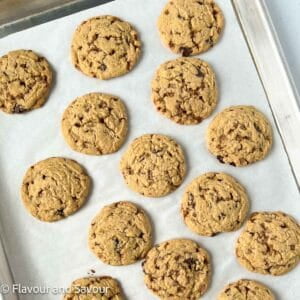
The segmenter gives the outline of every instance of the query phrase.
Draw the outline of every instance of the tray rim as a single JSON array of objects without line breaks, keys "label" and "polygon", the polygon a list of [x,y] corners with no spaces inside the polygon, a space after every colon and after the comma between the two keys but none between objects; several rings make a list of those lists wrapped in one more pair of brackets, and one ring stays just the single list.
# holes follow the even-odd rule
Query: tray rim
[{"label": "tray rim", "polygon": [[[277,34],[265,0],[254,0],[250,1],[244,0],[231,0],[234,9],[254,64],[263,88],[279,134],[298,190],[300,193],[300,158],[297,154],[297,149],[300,149],[300,142],[299,133],[297,139],[297,132],[300,133],[300,112],[299,108],[300,98],[299,94],[281,45],[279,38]],[[281,82],[280,90],[284,90],[285,97],[283,102],[276,94],[279,89],[275,82]],[[275,70],[276,75],[270,73],[266,65],[270,63]],[[263,46],[258,41],[263,37],[266,42]],[[269,61],[265,62],[266,53]],[[259,25],[259,34],[256,33]]]}]

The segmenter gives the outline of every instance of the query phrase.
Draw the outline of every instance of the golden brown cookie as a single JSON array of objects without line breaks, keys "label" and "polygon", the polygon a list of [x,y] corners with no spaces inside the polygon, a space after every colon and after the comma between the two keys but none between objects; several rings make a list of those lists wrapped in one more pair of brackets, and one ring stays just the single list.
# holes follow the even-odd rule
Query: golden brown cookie
[{"label": "golden brown cookie", "polygon": [[214,72],[209,64],[197,58],[176,58],[178,59],[168,61],[160,66],[156,72],[152,82],[152,99],[158,111],[170,119],[177,123],[187,125],[199,123],[210,115],[214,109],[217,103],[217,86]]},{"label": "golden brown cookie", "polygon": [[198,177],[191,182],[186,189],[181,204],[181,212],[186,225],[193,231],[201,235],[208,236],[212,236],[222,232],[227,232],[237,230],[242,224],[247,214],[249,207],[249,202],[245,188],[234,178],[228,174],[222,173],[209,172]]},{"label": "golden brown cookie", "polygon": [[198,54],[206,51],[216,44],[224,27],[224,19],[222,11],[213,0],[169,0],[158,19],[158,27],[161,39],[166,46],[176,53],[180,53],[184,56],[188,56]]},{"label": "golden brown cookie", "polygon": [[159,197],[167,195],[176,189],[183,181],[186,171],[186,164],[184,154],[181,146],[172,139],[167,136],[158,134],[146,134],[134,140],[122,157],[120,164],[120,168],[126,183],[133,190],[147,197]]},{"label": "golden brown cookie", "polygon": [[96,217],[92,221],[89,233],[89,246],[92,251],[99,259],[108,264],[113,265],[126,265],[134,263],[145,256],[152,244],[152,230],[150,220],[144,211],[131,202],[125,201],[124,201],[105,206]]},{"label": "golden brown cookie", "polygon": [[71,47],[71,55],[74,66],[86,75],[104,80],[123,75],[131,70],[135,65],[140,57],[141,49],[141,43],[136,31],[130,23],[113,16],[105,15],[86,20],[77,28],[74,34]]},{"label": "golden brown cookie", "polygon": [[27,210],[35,217],[42,221],[51,222],[60,220],[76,212],[85,202],[89,192],[90,186],[90,179],[83,168],[83,167],[73,160],[59,157],[53,157],[38,162],[30,167],[27,171],[24,177],[21,190],[21,194],[23,202]]},{"label": "golden brown cookie", "polygon": [[256,281],[252,280],[241,279],[235,282],[228,284],[218,296],[218,300],[275,300],[275,297],[271,291],[264,285]]},{"label": "golden brown cookie", "polygon": [[287,273],[298,264],[300,257],[300,228],[296,221],[290,216],[281,212],[257,212],[252,214],[250,218],[247,222],[244,230],[241,234],[237,241],[236,248],[236,255],[239,263],[250,271],[263,274],[280,275]]},{"label": "golden brown cookie", "polygon": [[209,126],[207,131],[206,138],[207,147],[212,154],[216,156],[221,163],[227,163],[236,166],[244,166],[263,159],[270,151],[272,144],[272,129],[270,123],[264,115],[253,106],[231,106],[219,113],[213,120]]},{"label": "golden brown cookie", "polygon": [[123,300],[122,292],[119,284],[116,279],[112,278],[108,276],[103,276],[99,277],[93,277],[81,278],[76,280],[72,282],[71,286],[68,291],[64,296],[63,300],[119,300]]},{"label": "golden brown cookie", "polygon": [[128,127],[128,119],[126,109],[124,104],[118,97],[101,93],[90,93],[78,98],[69,105],[63,114],[62,123],[62,132],[66,141],[73,150],[87,154],[99,155],[112,153],[118,150],[121,146],[126,138]]},{"label": "golden brown cookie", "polygon": [[157,296],[161,299],[168,300],[182,300],[184,299],[195,300],[204,294],[210,284],[211,270],[210,258],[207,252],[194,241],[187,239],[176,239],[164,242],[156,246],[149,251],[142,265],[145,276],[144,279],[146,286]]},{"label": "golden brown cookie", "polygon": [[52,71],[50,66],[46,59],[33,52],[32,50],[16,50],[8,53],[0,58],[0,109],[7,113],[21,113],[41,107],[47,99],[50,89],[52,81]]}]

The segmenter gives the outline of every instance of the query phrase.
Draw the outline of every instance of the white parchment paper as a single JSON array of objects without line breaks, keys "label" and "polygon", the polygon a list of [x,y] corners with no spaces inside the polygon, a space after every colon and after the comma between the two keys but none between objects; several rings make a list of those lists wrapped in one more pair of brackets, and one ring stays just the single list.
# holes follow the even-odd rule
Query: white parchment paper
[{"label": "white parchment paper", "polygon": [[[121,200],[130,200],[142,206],[150,215],[155,227],[155,244],[176,237],[192,238],[201,244],[211,253],[213,265],[212,285],[202,299],[215,299],[218,292],[228,282],[242,278],[257,279],[271,287],[280,300],[300,300],[299,280],[300,266],[282,277],[272,277],[250,273],[239,265],[234,255],[234,244],[240,232],[221,234],[212,238],[202,237],[190,232],[184,224],[179,213],[180,200],[186,185],[195,177],[207,171],[225,171],[237,177],[240,182],[246,186],[251,200],[251,211],[264,210],[281,210],[291,214],[300,221],[300,206],[299,195],[280,139],[274,124],[274,146],[270,154],[265,160],[248,167],[236,168],[220,164],[205,148],[204,133],[212,117],[195,126],[180,126],[163,117],[156,112],[150,99],[150,81],[158,65],[177,56],[161,45],[155,22],[166,1],[158,0],[118,0],[111,3],[97,7],[11,35],[0,40],[0,55],[17,48],[32,49],[45,56],[51,63],[55,71],[55,85],[47,102],[43,108],[21,115],[0,114],[1,183],[0,188],[0,213],[5,245],[15,282],[30,286],[68,287],[73,279],[89,275],[89,270],[94,269],[97,275],[109,275],[118,278],[128,299],[143,300],[156,298],[145,288],[140,262],[129,266],[117,267],[105,265],[90,252],[87,246],[87,234],[90,221],[104,205]],[[107,81],[102,81],[84,76],[71,65],[69,55],[71,37],[77,25],[85,19],[102,14],[112,14],[131,22],[138,30],[143,43],[143,55],[140,62],[134,70],[125,76]],[[77,213],[65,220],[50,224],[41,222],[30,216],[24,208],[19,195],[23,174],[31,164],[51,156],[62,156],[72,158],[85,166],[93,180],[93,190],[87,204]],[[74,152],[65,144],[60,131],[60,120],[65,107],[78,96],[94,91],[111,93],[121,97],[128,107],[130,118],[130,129],[127,143],[115,154],[104,156],[88,156]],[[181,187],[169,196],[157,199],[145,198],[131,191],[125,184],[118,168],[120,157],[132,139],[144,133],[160,133],[172,136],[184,147],[188,160],[188,173]],[[213,115],[230,105],[243,104],[255,105],[273,120],[261,85],[229,0],[218,0],[227,20],[223,37],[215,47],[199,57],[210,62],[216,71],[220,92],[219,104]],[[19,295],[21,299],[61,299],[61,295]]]}]

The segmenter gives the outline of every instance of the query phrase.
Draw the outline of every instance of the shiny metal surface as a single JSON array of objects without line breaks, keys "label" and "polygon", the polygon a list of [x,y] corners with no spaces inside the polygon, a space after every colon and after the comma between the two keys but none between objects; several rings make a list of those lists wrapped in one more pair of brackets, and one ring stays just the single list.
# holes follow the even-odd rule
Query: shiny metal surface
[{"label": "shiny metal surface", "polygon": [[106,3],[113,0],[0,0],[0,38],[12,33],[58,18],[89,8]]},{"label": "shiny metal surface", "polygon": [[300,144],[300,120],[299,95],[292,77],[285,57],[267,8],[265,0],[232,0],[232,2],[239,20],[259,75],[265,91],[284,146],[296,181],[299,189],[300,183],[300,158],[299,154]]}]

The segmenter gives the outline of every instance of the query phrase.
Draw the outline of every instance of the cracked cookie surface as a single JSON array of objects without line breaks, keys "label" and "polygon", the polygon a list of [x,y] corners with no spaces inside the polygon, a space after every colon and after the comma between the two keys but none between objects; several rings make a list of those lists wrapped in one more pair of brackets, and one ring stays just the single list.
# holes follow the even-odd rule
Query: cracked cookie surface
[{"label": "cracked cookie surface", "polygon": [[89,192],[90,186],[90,179],[83,168],[83,167],[73,160],[59,157],[53,157],[41,161],[30,167],[27,171],[24,177],[21,189],[21,194],[23,202],[28,211],[35,217],[42,221],[51,222],[60,220],[76,212],[85,202]]},{"label": "cracked cookie surface", "polygon": [[217,86],[214,72],[209,64],[197,58],[180,58],[163,63],[158,69],[152,81],[152,99],[158,111],[170,119],[177,123],[186,125],[199,123],[210,115],[214,109],[217,103]]},{"label": "cracked cookie surface", "polygon": [[121,146],[126,138],[128,127],[128,118],[125,106],[121,100],[118,97],[107,94],[99,93],[90,93],[78,98],[69,105],[63,114],[62,123],[62,132],[66,141],[73,150],[87,154],[96,155],[109,154],[117,151]]},{"label": "cracked cookie surface", "polygon": [[183,151],[180,145],[172,139],[167,136],[158,134],[146,134],[135,139],[123,155],[120,164],[120,168],[126,183],[133,190],[147,197],[159,197],[167,195],[176,189],[183,181],[186,171],[186,164]]},{"label": "cracked cookie surface", "polygon": [[105,15],[86,20],[77,28],[74,34],[71,47],[71,55],[74,66],[86,75],[103,80],[123,75],[128,72],[134,67],[138,60],[141,52],[141,43],[139,39],[138,34],[131,24],[113,16]]},{"label": "cracked cookie surface", "polygon": [[264,285],[256,281],[252,280],[241,279],[235,282],[228,284],[218,296],[218,300],[275,300],[275,297],[271,291]]},{"label": "cracked cookie surface", "polygon": [[21,113],[41,107],[47,99],[50,89],[52,81],[52,71],[50,66],[46,59],[29,50],[16,50],[8,53],[0,58],[0,109],[7,113]]},{"label": "cracked cookie surface", "polygon": [[181,211],[185,224],[193,231],[201,235],[208,236],[212,236],[222,232],[227,232],[237,230],[242,224],[247,214],[249,207],[248,199],[245,188],[234,178],[228,174],[209,172],[198,177],[191,182],[186,189],[181,204]]},{"label": "cracked cookie surface", "polygon": [[210,258],[207,252],[194,241],[187,239],[176,239],[164,242],[152,248],[148,253],[142,265],[145,276],[144,277],[144,281],[147,287],[156,295],[161,299],[166,299],[179,300],[186,299],[195,300],[204,294],[208,287],[210,282],[211,272],[211,267]]},{"label": "cracked cookie surface", "polygon": [[213,0],[169,0],[158,19],[158,27],[162,41],[168,47],[174,52],[187,56],[198,54],[206,51],[215,45],[219,39],[224,26],[224,19],[222,11]]},{"label": "cracked cookie surface", "polygon": [[300,257],[300,228],[296,221],[290,216],[281,212],[257,212],[252,214],[250,218],[247,222],[244,230],[238,239],[236,245],[236,256],[241,265],[248,269],[250,271],[263,274],[280,275],[288,272],[298,264]]},{"label": "cracked cookie surface", "polygon": [[102,276],[98,277],[91,277],[81,278],[73,281],[68,292],[64,296],[63,300],[123,300],[122,292],[119,284],[116,279],[108,276]]},{"label": "cracked cookie surface", "polygon": [[152,230],[150,220],[144,211],[133,203],[126,201],[121,201],[105,206],[96,217],[92,221],[89,233],[89,246],[91,250],[99,259],[108,264],[113,265],[126,265],[134,263],[145,256],[152,244]]},{"label": "cracked cookie surface", "polygon": [[227,163],[236,166],[244,166],[263,159],[270,151],[272,144],[272,129],[270,124],[264,114],[252,106],[232,106],[225,109],[216,116],[210,124],[206,133],[206,141],[208,149],[222,163]]}]

